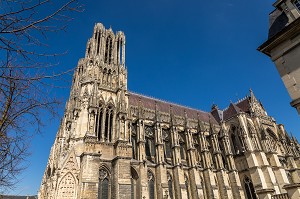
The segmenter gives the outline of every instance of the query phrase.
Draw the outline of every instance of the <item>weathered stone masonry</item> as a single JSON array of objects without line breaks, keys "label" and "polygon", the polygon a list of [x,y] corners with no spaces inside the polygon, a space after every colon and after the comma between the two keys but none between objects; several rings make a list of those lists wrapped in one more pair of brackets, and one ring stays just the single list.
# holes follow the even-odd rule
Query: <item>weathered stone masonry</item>
[{"label": "weathered stone masonry", "polygon": [[39,192],[39,199],[69,199],[73,198],[90,199],[121,199],[126,198],[143,199],[252,199],[277,197],[294,198],[300,193],[296,186],[299,181],[299,152],[300,146],[295,138],[288,136],[283,125],[277,123],[272,117],[268,116],[263,106],[256,98],[252,91],[243,99],[236,103],[231,103],[227,109],[221,111],[215,104],[209,113],[178,105],[131,92],[127,88],[127,70],[125,66],[125,36],[123,32],[113,33],[112,29],[106,29],[100,22],[95,26],[92,38],[88,39],[85,58],[79,60],[74,76],[69,100],[66,105],[65,112],[52,148]]}]

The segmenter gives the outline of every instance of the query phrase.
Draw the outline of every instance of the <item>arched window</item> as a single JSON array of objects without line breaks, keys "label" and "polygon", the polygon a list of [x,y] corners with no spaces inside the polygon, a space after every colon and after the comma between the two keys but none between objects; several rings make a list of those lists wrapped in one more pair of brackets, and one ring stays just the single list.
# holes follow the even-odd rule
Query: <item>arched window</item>
[{"label": "arched window", "polygon": [[102,139],[102,133],[101,135],[102,130],[102,126],[103,114],[103,107],[101,107],[98,109],[98,113],[96,114],[95,125],[95,132],[97,136],[99,141]]},{"label": "arched window", "polygon": [[106,111],[105,124],[105,128],[104,135],[105,141],[111,142],[112,141],[112,137],[113,123],[114,112],[112,106],[108,106],[107,110]]},{"label": "arched window", "polygon": [[239,154],[241,152],[240,147],[240,142],[239,144],[240,138],[237,138],[238,134],[237,136],[237,128],[234,126],[232,126],[231,131],[231,141],[233,146],[232,148],[234,149],[233,153],[235,154]]},{"label": "arched window", "polygon": [[173,196],[173,184],[172,177],[168,171],[167,176],[168,182],[168,186],[169,198],[171,199],[175,198]]},{"label": "arched window", "polygon": [[190,199],[190,189],[188,179],[188,178],[185,174],[184,178],[185,180],[185,184],[187,195],[187,199]]},{"label": "arched window", "polygon": [[136,147],[137,143],[137,125],[136,123],[132,125],[131,134],[132,151],[132,157],[133,159],[137,159],[137,147],[136,149],[137,145]]},{"label": "arched window", "polygon": [[249,177],[245,177],[244,181],[244,185],[247,198],[248,199],[257,199],[254,187],[252,182],[250,178]]},{"label": "arched window", "polygon": [[186,145],[184,137],[184,135],[180,135],[179,141],[180,149],[180,155],[182,160],[186,160]]},{"label": "arched window", "polygon": [[98,192],[98,199],[109,199],[110,197],[110,187],[109,176],[108,172],[104,169],[100,169],[99,173],[99,177]]},{"label": "arched window", "polygon": [[62,179],[59,184],[58,189],[58,193],[57,198],[65,199],[68,198],[75,198],[75,193],[76,185],[74,176],[70,173],[67,173]]},{"label": "arched window", "polygon": [[112,48],[112,40],[111,36],[108,36],[106,42],[105,58],[104,61],[106,63],[111,64]]},{"label": "arched window", "polygon": [[100,51],[101,43],[100,45],[101,37],[101,33],[102,32],[98,31],[95,36],[95,39],[97,43],[97,53],[96,51],[97,55],[101,52]]},{"label": "arched window", "polygon": [[122,53],[123,48],[122,50],[123,46],[123,42],[122,38],[118,40],[117,45],[117,54],[118,58],[117,56],[118,64],[123,64],[122,61],[123,51]]},{"label": "arched window", "polygon": [[154,158],[156,154],[155,142],[154,135],[154,128],[151,126],[145,126],[145,150],[147,159],[152,160],[152,158]]},{"label": "arched window", "polygon": [[138,189],[139,189],[137,182],[138,182],[138,178],[139,178],[138,174],[135,169],[131,167],[131,199],[139,199],[139,193]]},{"label": "arched window", "polygon": [[148,171],[148,185],[149,195],[149,199],[154,199],[155,197],[155,187],[154,176],[152,172],[150,171]]},{"label": "arched window", "polygon": [[164,129],[162,130],[164,145],[164,150],[165,158],[171,158],[172,156],[171,140],[171,137],[169,129]]}]

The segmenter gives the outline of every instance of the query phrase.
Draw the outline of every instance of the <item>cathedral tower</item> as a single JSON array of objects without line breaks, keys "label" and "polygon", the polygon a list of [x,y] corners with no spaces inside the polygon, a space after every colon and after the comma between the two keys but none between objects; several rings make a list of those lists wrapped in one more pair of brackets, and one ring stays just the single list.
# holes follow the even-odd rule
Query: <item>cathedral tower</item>
[{"label": "cathedral tower", "polygon": [[69,101],[66,104],[65,112],[49,156],[48,163],[42,181],[39,193],[39,199],[195,199],[292,199],[300,197],[300,192],[298,188],[300,172],[300,146],[297,140],[288,136],[283,126],[278,124],[272,117],[268,116],[263,106],[251,90],[250,95],[235,103],[230,103],[229,107],[223,110],[214,105],[210,113],[199,110],[134,93],[127,90],[127,70],[125,66],[125,35],[121,32],[114,33],[111,28],[107,29],[100,23],[95,25],[92,37],[87,42],[85,57],[79,61],[74,74]]},{"label": "cathedral tower", "polygon": [[[99,23],[95,25],[92,37],[88,40],[86,49],[85,58],[79,60],[73,79],[69,101],[67,102],[64,117],[62,121],[54,144],[51,150],[49,161],[43,181],[40,194],[40,198],[97,198],[97,194],[114,198],[130,195],[130,167],[131,149],[129,144],[129,140],[127,120],[128,99],[127,94],[127,71],[125,67],[125,36],[123,32],[114,33],[111,28],[107,29]],[[111,196],[113,192],[116,196]],[[98,187],[104,188],[99,190]]]}]

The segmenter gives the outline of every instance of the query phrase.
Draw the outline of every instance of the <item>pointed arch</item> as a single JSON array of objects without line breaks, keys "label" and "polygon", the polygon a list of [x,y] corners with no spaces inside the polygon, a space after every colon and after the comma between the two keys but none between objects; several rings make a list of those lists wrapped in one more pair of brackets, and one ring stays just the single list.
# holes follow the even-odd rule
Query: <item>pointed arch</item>
[{"label": "pointed arch", "polygon": [[257,198],[253,184],[251,179],[247,176],[245,176],[244,181],[244,186],[247,199],[257,199]]},{"label": "pointed arch", "polygon": [[266,130],[269,136],[272,137],[273,140],[277,141],[278,139],[277,135],[272,131],[274,130],[272,130],[268,127]]},{"label": "pointed arch", "polygon": [[155,199],[155,179],[153,174],[151,170],[148,170],[148,185],[149,195],[149,199]]},{"label": "pointed arch", "polygon": [[76,198],[76,182],[75,178],[71,172],[68,172],[62,177],[59,183],[57,191],[57,198],[63,199]]},{"label": "pointed arch", "polygon": [[111,196],[110,189],[111,191],[111,176],[109,170],[106,165],[101,165],[99,169],[99,175],[98,192],[98,199],[109,199]]},{"label": "pointed arch", "polygon": [[190,199],[190,189],[188,176],[185,174],[184,177],[185,182],[185,186],[187,194],[187,199]]},{"label": "pointed arch", "polygon": [[187,159],[186,148],[186,141],[184,133],[180,133],[179,136],[180,153],[180,155],[182,160],[186,160]]},{"label": "pointed arch", "polygon": [[111,142],[113,139],[113,133],[114,123],[114,119],[115,113],[114,106],[111,105],[111,103],[109,103],[106,109],[105,120],[105,126],[104,135],[105,141]]},{"label": "pointed arch", "polygon": [[103,118],[104,118],[103,116],[105,111],[104,106],[104,100],[102,96],[98,97],[100,98],[98,102],[98,108],[95,119],[95,134],[100,142],[101,141],[103,140]]},{"label": "pointed arch", "polygon": [[139,185],[139,175],[137,171],[132,166],[131,168],[131,199],[136,199],[140,198],[139,193],[140,186]]},{"label": "pointed arch", "polygon": [[108,34],[107,38],[106,36],[105,51],[104,62],[110,65],[112,60],[112,55],[113,43],[113,39],[112,34]]},{"label": "pointed arch", "polygon": [[173,187],[173,180],[172,176],[168,171],[167,173],[168,187],[169,197],[170,199],[174,199],[173,192],[174,194]]}]

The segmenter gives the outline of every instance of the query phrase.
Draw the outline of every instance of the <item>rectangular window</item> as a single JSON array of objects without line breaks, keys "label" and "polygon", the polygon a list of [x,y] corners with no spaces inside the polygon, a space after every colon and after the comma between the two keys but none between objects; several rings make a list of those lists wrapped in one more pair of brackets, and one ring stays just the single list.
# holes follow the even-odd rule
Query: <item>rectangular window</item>
[{"label": "rectangular window", "polygon": [[300,12],[300,0],[295,0],[294,3],[294,4]]}]

